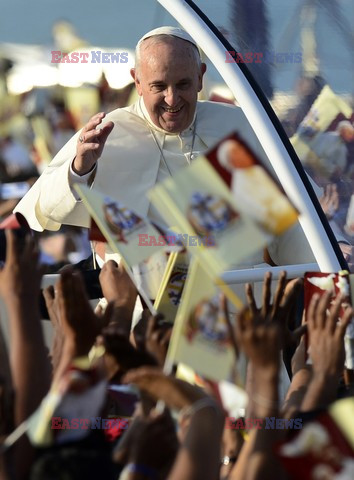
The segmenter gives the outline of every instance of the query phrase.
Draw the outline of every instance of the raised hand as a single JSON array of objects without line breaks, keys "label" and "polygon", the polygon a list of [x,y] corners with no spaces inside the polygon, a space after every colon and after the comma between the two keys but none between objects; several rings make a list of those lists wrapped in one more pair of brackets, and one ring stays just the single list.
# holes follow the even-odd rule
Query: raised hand
[{"label": "raised hand", "polygon": [[41,279],[43,271],[38,262],[39,256],[39,249],[34,239],[28,234],[22,239],[17,238],[15,232],[11,230],[6,230],[6,261],[4,266],[0,272],[0,292],[8,308],[11,308],[14,302],[19,302],[24,304],[24,300],[32,300],[38,303]]},{"label": "raised hand", "polygon": [[15,410],[15,423],[19,424],[35,410],[46,393],[50,384],[50,368],[39,315],[39,299],[42,270],[39,264],[39,249],[33,238],[27,233],[24,238],[19,239],[15,232],[7,229],[6,234],[7,248],[5,265],[0,271],[0,294],[6,306],[10,330],[10,362],[15,398],[14,406]]},{"label": "raised hand", "polygon": [[151,317],[151,313],[146,307],[143,311],[139,320],[134,327],[130,339],[135,348],[145,351],[146,347],[145,343],[146,339],[146,334],[150,317]]},{"label": "raised hand", "polygon": [[284,322],[280,312],[280,307],[284,295],[285,285],[285,274],[281,275],[279,281],[273,304],[270,303],[271,291],[270,293],[271,274],[266,274],[263,289],[263,300],[261,308],[257,308],[252,289],[250,285],[246,285],[246,293],[249,306],[242,309],[238,314],[236,320],[235,332],[238,345],[244,352],[250,361],[247,378],[248,385],[247,389],[249,396],[253,403],[248,405],[251,412],[260,417],[277,413],[278,406],[278,380],[280,365],[280,353],[282,342],[282,329],[280,325]]},{"label": "raised hand", "polygon": [[151,355],[155,357],[159,365],[163,368],[165,361],[166,357],[170,339],[172,334],[172,326],[167,324],[159,324],[159,319],[153,316],[150,316],[147,327],[145,343],[145,348]]},{"label": "raised hand", "polygon": [[280,358],[279,353],[281,343],[280,338],[280,333],[278,325],[274,323],[269,323],[259,322],[259,314],[255,315],[251,309],[245,307],[237,314],[236,329],[236,335],[237,341],[240,347],[244,352],[254,367],[264,370],[271,368],[276,372],[278,371]]},{"label": "raised hand", "polygon": [[113,307],[111,321],[119,324],[122,333],[128,338],[130,337],[132,319],[137,296],[137,291],[135,286],[127,273],[124,269],[122,265],[118,266],[116,262],[112,260],[110,260],[104,264],[100,273],[99,279],[104,297]]},{"label": "raised hand", "polygon": [[96,337],[109,320],[108,314],[101,318],[95,315],[89,302],[82,277],[80,273],[68,270],[61,272],[61,276],[54,289],[60,323],[63,335],[65,339],[65,343],[71,343],[75,356],[86,355],[95,341]]},{"label": "raised hand", "polygon": [[306,330],[306,324],[293,331],[291,328],[294,322],[296,302],[303,283],[301,279],[295,279],[288,283],[286,279],[286,272],[281,272],[274,296],[273,302],[271,304],[271,287],[272,275],[268,271],[264,278],[263,291],[262,306],[258,308],[255,301],[253,291],[250,284],[246,284],[246,295],[249,308],[256,322],[268,324],[272,323],[277,325],[280,330],[281,342],[279,347],[283,349],[290,345],[297,344],[301,336]]},{"label": "raised hand", "polygon": [[77,145],[76,156],[72,165],[74,172],[81,176],[89,172],[94,166],[102,154],[105,143],[114,126],[113,122],[107,122],[101,129],[99,126],[104,118],[106,113],[100,112],[92,117],[86,125],[82,129],[79,136]]},{"label": "raised hand", "polygon": [[344,351],[344,337],[346,329],[353,315],[353,309],[350,307],[346,308],[341,320],[339,322],[339,313],[342,305],[343,297],[338,294],[330,307],[332,292],[327,292],[320,297],[318,294],[313,295],[308,308],[307,320],[310,346],[310,355],[314,372],[314,376],[324,375],[337,380],[341,373],[344,367],[345,352]]},{"label": "raised hand", "polygon": [[100,274],[99,279],[104,297],[105,297],[108,302],[114,302],[115,306],[125,306],[133,313],[137,295],[136,287],[122,265],[117,265],[116,261],[110,260],[103,265]]},{"label": "raised hand", "polygon": [[170,339],[172,334],[172,325],[163,321],[164,316],[158,313],[156,316],[152,316],[150,310],[144,309],[140,319],[136,324],[132,333],[131,340],[133,344],[136,348],[149,353],[152,357],[156,359],[157,363],[162,367],[164,366]]},{"label": "raised hand", "polygon": [[313,375],[301,405],[301,410],[307,411],[326,406],[336,399],[337,389],[340,375],[344,368],[344,360],[345,356],[344,347],[344,339],[345,331],[353,315],[353,309],[348,306],[339,322],[339,313],[343,299],[341,295],[338,295],[330,307],[332,292],[328,292],[320,297],[318,294],[313,295],[308,308],[307,318],[309,338],[310,354],[312,361],[312,365]]}]

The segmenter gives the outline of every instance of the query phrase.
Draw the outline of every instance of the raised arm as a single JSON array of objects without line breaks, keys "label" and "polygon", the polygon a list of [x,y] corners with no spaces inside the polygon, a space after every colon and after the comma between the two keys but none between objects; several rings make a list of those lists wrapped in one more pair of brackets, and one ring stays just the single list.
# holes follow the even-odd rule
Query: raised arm
[{"label": "raised arm", "polygon": [[338,322],[339,314],[343,298],[338,294],[334,302],[330,307],[331,295],[331,291],[319,297],[316,293],[312,298],[308,310],[308,329],[309,335],[310,355],[312,362],[312,378],[302,404],[301,411],[307,411],[326,406],[335,400],[340,376],[343,372],[345,356],[344,345],[344,339],[345,331],[353,315],[353,311],[350,306],[346,309],[341,320]]},{"label": "raised arm", "polygon": [[80,176],[87,174],[95,167],[96,163],[102,154],[105,143],[114,126],[113,122],[108,122],[103,126],[99,127],[106,114],[101,112],[92,117],[82,129],[77,141],[76,155],[72,165],[73,171]]},{"label": "raised arm", "polygon": [[75,135],[69,141],[58,153],[44,171],[41,176],[16,207],[14,211],[23,215],[32,229],[40,231],[44,229],[53,230],[58,230],[62,222],[85,227],[89,227],[89,216],[84,206],[73,191],[72,186],[74,182],[85,183],[92,182],[95,175],[95,167],[97,160],[101,157],[106,141],[114,126],[113,122],[109,121],[103,124],[105,114],[101,112],[90,119],[80,132]]}]

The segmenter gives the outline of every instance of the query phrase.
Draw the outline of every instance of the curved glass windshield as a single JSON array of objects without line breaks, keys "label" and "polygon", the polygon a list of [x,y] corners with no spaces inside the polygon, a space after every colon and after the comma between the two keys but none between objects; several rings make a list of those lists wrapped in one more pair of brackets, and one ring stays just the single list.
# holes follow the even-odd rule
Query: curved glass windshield
[{"label": "curved glass windshield", "polygon": [[[352,1],[299,1],[295,2],[276,0],[250,2],[237,0],[217,3],[199,1],[195,2],[209,17],[234,47],[236,51],[226,52],[226,61],[246,64],[271,104],[292,144],[306,172],[322,190],[319,198],[321,206],[337,238],[353,245],[354,233],[354,195],[354,123],[353,98],[354,60],[352,54],[354,43],[353,29],[354,17],[354,7]],[[222,83],[215,80],[212,95],[228,97]],[[228,98],[238,102],[229,92]],[[218,77],[211,67],[213,78]]]}]

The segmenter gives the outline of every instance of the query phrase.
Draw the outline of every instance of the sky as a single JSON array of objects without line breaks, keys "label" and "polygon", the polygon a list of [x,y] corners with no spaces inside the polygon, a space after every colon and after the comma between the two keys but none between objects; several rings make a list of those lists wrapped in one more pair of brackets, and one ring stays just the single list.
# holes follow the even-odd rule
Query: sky
[{"label": "sky", "polygon": [[[160,25],[176,23],[169,13],[160,6],[157,0],[59,0],[0,0],[1,13],[0,20],[0,42],[8,42],[51,45],[52,41],[51,29],[54,22],[59,19],[67,19],[73,23],[79,35],[93,45],[109,47],[120,47],[133,48],[137,40],[147,31]],[[342,93],[354,88],[354,67],[351,50],[344,43],[334,26],[329,23],[325,15],[322,15],[322,26],[318,33],[321,61],[328,80],[336,91]],[[267,5],[270,28],[271,47],[275,51],[281,50],[280,42],[285,30],[289,30],[297,25],[296,8],[301,0],[268,0]],[[202,9],[217,26],[230,29],[230,6],[233,0],[195,0],[196,4]],[[301,66],[288,64],[277,65],[274,74],[274,80],[277,88],[288,90],[292,88]],[[351,31],[354,32],[354,0],[340,0],[344,16],[351,24]],[[294,52],[300,50],[300,44],[298,40],[291,43],[287,48]]]}]

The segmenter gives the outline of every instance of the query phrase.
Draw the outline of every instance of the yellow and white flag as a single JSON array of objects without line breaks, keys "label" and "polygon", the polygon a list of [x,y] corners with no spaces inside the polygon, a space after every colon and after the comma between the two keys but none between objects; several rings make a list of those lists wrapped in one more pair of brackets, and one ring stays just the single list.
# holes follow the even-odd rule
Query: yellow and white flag
[{"label": "yellow and white flag", "polygon": [[226,315],[222,305],[220,291],[211,278],[202,267],[198,259],[194,258],[191,263],[188,275],[177,314],[167,355],[166,364],[170,365],[182,363],[187,365],[200,375],[212,380],[226,380],[233,377],[236,363],[235,352]]}]

